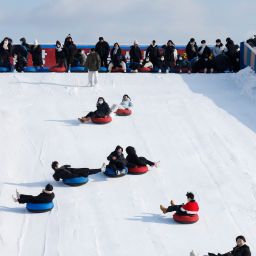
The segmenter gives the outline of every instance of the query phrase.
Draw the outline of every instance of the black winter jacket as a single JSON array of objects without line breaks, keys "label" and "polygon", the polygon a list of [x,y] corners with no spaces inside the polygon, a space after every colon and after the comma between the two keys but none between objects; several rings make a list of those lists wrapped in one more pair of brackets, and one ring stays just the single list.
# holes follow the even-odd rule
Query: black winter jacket
[{"label": "black winter jacket", "polygon": [[160,53],[157,45],[153,46],[154,45],[151,45],[147,48],[146,53],[146,57],[148,56],[151,62],[153,62],[153,64],[157,62],[158,58],[159,56],[160,58]]},{"label": "black winter jacket", "polygon": [[[117,153],[118,149],[122,149],[123,151],[122,147],[118,146],[117,146],[115,150],[115,151],[112,152],[107,158],[107,160],[111,161],[109,163],[109,165],[120,163],[124,165],[127,165],[127,161],[124,156],[123,153],[120,155]],[[116,157],[116,159],[114,160],[111,158]]]},{"label": "black winter jacket", "polygon": [[245,244],[243,246],[239,247],[238,246],[234,247],[232,251],[224,254],[221,254],[221,256],[251,256],[250,248]]},{"label": "black winter jacket", "polygon": [[129,52],[130,58],[130,62],[133,62],[140,63],[141,58],[142,60],[142,55],[140,47],[136,46],[136,48],[133,44],[133,47],[132,45]]},{"label": "black winter jacket", "polygon": [[53,201],[51,200],[53,200],[55,196],[54,193],[50,193],[50,194],[43,192],[42,191],[39,195],[35,196],[29,195],[25,195],[21,194],[19,199],[18,200],[19,203],[49,203]]},{"label": "black winter jacket", "polygon": [[120,65],[120,64],[122,60],[122,54],[120,46],[117,50],[116,54],[114,54],[114,50],[116,49],[112,48],[111,50],[111,54],[110,52],[111,57],[111,61],[115,67]]},{"label": "black winter jacket", "polygon": [[168,46],[163,46],[164,52],[164,57],[166,62],[173,62],[175,61],[174,57],[174,53],[175,47],[172,45],[166,45]]},{"label": "black winter jacket", "polygon": [[143,157],[138,157],[137,155],[134,147],[128,146],[126,149],[127,155],[126,159],[128,163],[129,168],[130,167],[139,166],[144,166],[148,164],[152,166],[154,165],[154,163],[150,161]]},{"label": "black winter jacket", "polygon": [[96,44],[95,49],[95,50],[99,55],[101,59],[106,59],[108,57],[110,49],[110,47],[108,43],[108,42],[105,41],[101,42],[100,41]]},{"label": "black winter jacket", "polygon": [[193,48],[192,46],[189,42],[186,47],[186,51],[187,57],[188,60],[192,60],[194,58],[198,56],[198,48],[196,42]]},{"label": "black winter jacket", "polygon": [[110,110],[109,105],[105,102],[104,102],[101,104],[98,103],[97,106],[96,104],[97,110],[95,111],[96,117],[104,117],[109,115],[111,111]]},{"label": "black winter jacket", "polygon": [[31,48],[31,52],[32,56],[33,66],[41,66],[43,65],[42,54],[42,49],[40,45],[36,46],[32,46]]},{"label": "black winter jacket", "polygon": [[61,179],[66,179],[73,178],[81,176],[82,175],[80,175],[76,173],[76,169],[70,167],[72,166],[69,165],[66,165],[62,166],[56,170],[55,171],[54,175],[53,173],[53,178],[57,181],[59,181]]},{"label": "black winter jacket", "polygon": [[202,48],[202,47],[201,45],[198,49],[198,57],[201,59],[205,59],[203,60],[207,59],[208,60],[211,55],[211,49],[207,46],[206,45],[201,55],[200,52]]}]

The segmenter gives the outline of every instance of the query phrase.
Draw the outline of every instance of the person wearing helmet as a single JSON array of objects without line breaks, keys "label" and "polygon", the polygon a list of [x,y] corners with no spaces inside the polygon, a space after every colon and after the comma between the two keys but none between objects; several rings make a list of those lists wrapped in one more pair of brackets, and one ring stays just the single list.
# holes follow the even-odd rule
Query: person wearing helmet
[{"label": "person wearing helmet", "polygon": [[16,197],[12,195],[14,202],[17,202],[21,204],[28,203],[48,203],[52,202],[55,196],[53,192],[53,187],[51,184],[47,184],[40,194],[36,196],[30,195],[20,194],[16,189]]}]

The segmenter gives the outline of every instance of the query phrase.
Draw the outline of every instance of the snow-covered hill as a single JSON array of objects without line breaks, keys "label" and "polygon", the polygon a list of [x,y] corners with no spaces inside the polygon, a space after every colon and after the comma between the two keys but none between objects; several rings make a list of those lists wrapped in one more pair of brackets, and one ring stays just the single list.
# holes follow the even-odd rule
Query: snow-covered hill
[{"label": "snow-covered hill", "polygon": [[[87,74],[16,74],[0,74],[0,157],[1,161],[0,190],[0,250],[2,256],[71,256],[129,256],[133,255],[162,256],[188,256],[191,248],[203,255],[209,252],[225,252],[232,248],[236,236],[242,234],[246,237],[253,253],[256,249],[256,156],[256,120],[255,115],[256,103],[254,99],[247,96],[236,83],[242,75],[226,74],[207,75],[201,74],[190,75],[162,74],[100,74],[100,85],[96,88],[87,87]],[[138,176],[127,176],[117,179],[108,178],[101,174],[91,176],[89,183],[82,187],[72,188],[52,180],[51,162],[57,160],[62,164],[70,164],[75,167],[99,167],[116,145],[127,146],[135,146],[139,155],[145,156],[153,161],[161,160],[160,168],[152,168],[147,174]],[[109,125],[78,124],[77,118],[94,109],[98,97],[103,96],[109,104],[119,103],[124,93],[128,93],[134,104],[134,114],[129,117],[115,117]],[[17,205],[10,199],[16,188],[23,193],[37,194],[48,181],[54,185],[56,194],[55,207],[50,213],[40,214],[29,214],[22,205]],[[172,198],[178,203],[184,202],[186,191],[193,191],[200,205],[200,221],[192,225],[183,225],[172,222],[171,214],[166,215],[161,214],[159,204],[167,205]]]}]

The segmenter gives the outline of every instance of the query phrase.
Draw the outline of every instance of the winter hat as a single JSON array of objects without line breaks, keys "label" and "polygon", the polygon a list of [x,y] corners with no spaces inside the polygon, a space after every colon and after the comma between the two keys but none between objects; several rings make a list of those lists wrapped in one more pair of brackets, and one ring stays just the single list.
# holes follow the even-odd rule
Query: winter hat
[{"label": "winter hat", "polygon": [[134,42],[135,45],[138,45],[138,41],[136,39]]},{"label": "winter hat", "polygon": [[40,45],[39,44],[38,40],[36,39],[35,38],[34,45],[36,46]]},{"label": "winter hat", "polygon": [[47,184],[45,187],[45,191],[49,192],[53,191],[53,186],[51,184]]},{"label": "winter hat", "polygon": [[156,40],[152,40],[152,44],[156,44]]},{"label": "winter hat", "polygon": [[58,164],[59,164],[58,161],[54,161],[54,163],[53,161],[51,165],[52,169],[56,170],[54,169],[56,169]]},{"label": "winter hat", "polygon": [[239,239],[244,240],[242,241],[246,242],[246,240],[244,236],[240,235],[236,237],[236,241]]},{"label": "winter hat", "polygon": [[207,41],[203,40],[202,39],[201,44],[206,44],[206,42]]},{"label": "winter hat", "polygon": [[99,37],[99,41],[104,40],[104,38],[103,37]]},{"label": "winter hat", "polygon": [[187,192],[186,195],[187,198],[194,200],[194,194],[191,192]]}]

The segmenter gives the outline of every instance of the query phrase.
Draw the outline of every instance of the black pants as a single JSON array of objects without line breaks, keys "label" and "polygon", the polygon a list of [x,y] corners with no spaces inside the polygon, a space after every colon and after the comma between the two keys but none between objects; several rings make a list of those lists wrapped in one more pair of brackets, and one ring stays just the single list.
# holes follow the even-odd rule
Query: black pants
[{"label": "black pants", "polygon": [[48,200],[50,199],[47,200],[46,198],[42,198],[39,196],[34,196],[30,195],[20,194],[20,199],[19,197],[18,202],[22,204],[27,203],[48,203],[52,202]]},{"label": "black pants", "polygon": [[176,211],[177,214],[180,215],[187,215],[185,212],[181,211],[181,207],[184,205],[172,205],[174,206],[170,206],[167,208],[167,212],[171,212]]},{"label": "black pants", "polygon": [[97,169],[81,168],[77,168],[73,171],[71,172],[73,173],[86,178],[87,177],[90,175],[96,174],[102,171],[100,170],[102,169]]},{"label": "black pants", "polygon": [[108,65],[107,61],[108,55],[107,57],[103,56],[102,58],[100,55],[101,61],[101,66],[104,67],[108,67]]},{"label": "black pants", "polygon": [[124,169],[125,165],[121,162],[118,162],[118,161],[114,163],[109,163],[107,167],[112,169],[116,171],[116,170],[120,170]]},{"label": "black pants", "polygon": [[103,115],[96,110],[97,111],[92,111],[88,113],[85,117],[88,118],[88,117],[93,118],[94,117],[98,118],[102,118],[106,116],[107,115]]}]

